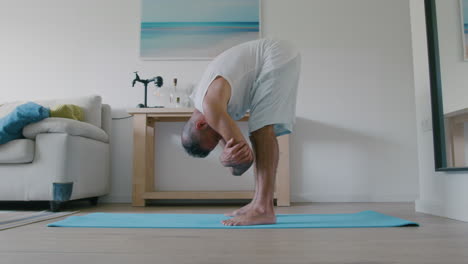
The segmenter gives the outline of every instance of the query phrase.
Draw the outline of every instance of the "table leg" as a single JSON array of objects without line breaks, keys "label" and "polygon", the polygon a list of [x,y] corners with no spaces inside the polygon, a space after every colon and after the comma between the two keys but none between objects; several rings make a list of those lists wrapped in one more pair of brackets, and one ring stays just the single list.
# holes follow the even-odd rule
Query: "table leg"
[{"label": "table leg", "polygon": [[452,123],[452,133],[453,141],[452,145],[453,149],[453,157],[454,167],[464,167],[466,166],[465,157],[465,148],[464,127],[464,123],[459,122],[455,123],[456,122]]},{"label": "table leg", "polygon": [[446,154],[447,166],[450,167],[454,167],[454,161],[453,152],[454,148],[453,147],[453,143],[452,126],[453,126],[452,122],[452,118],[444,118],[445,137],[446,147]]},{"label": "table leg", "polygon": [[289,135],[288,135],[278,137],[279,151],[279,161],[277,171],[276,183],[277,187],[276,189],[277,193],[277,206],[290,206],[290,188],[289,153]]},{"label": "table leg", "polygon": [[147,118],[146,114],[135,114],[133,120],[133,137],[134,141],[133,152],[133,167],[132,200],[132,206],[145,206],[145,200],[141,197],[146,190],[147,162],[147,139],[148,141],[147,132]]},{"label": "table leg", "polygon": [[154,189],[155,175],[155,121],[150,119],[147,121],[146,134],[147,141],[146,148],[146,158],[147,156],[146,165],[146,172],[145,179],[146,183],[145,186],[145,191],[148,192],[152,192],[156,189]]}]

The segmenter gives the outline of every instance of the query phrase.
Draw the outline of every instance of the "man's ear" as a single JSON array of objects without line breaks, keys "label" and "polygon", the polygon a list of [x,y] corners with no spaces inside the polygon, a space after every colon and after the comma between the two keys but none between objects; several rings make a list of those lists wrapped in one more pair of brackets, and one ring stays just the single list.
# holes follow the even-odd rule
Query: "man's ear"
[{"label": "man's ear", "polygon": [[200,130],[206,128],[208,125],[206,121],[204,120],[200,120],[196,122],[195,126],[197,130]]}]

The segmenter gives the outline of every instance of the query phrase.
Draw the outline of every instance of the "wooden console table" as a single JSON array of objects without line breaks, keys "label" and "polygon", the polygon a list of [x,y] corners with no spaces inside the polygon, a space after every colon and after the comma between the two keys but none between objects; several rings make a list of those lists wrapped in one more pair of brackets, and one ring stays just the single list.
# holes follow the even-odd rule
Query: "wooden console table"
[{"label": "wooden console table", "polygon": [[[157,180],[154,167],[155,161],[154,155],[155,137],[155,122],[184,122],[189,119],[193,111],[191,108],[147,108],[145,109],[129,109],[128,113],[133,115],[133,136],[134,140],[133,159],[132,206],[146,206],[146,200],[157,199],[252,199],[254,191],[157,191],[155,187],[155,178]],[[290,206],[290,186],[289,163],[289,136],[285,135],[278,138],[280,153],[276,180],[275,197],[278,206]],[[239,121],[244,121],[249,120],[247,116]]]}]

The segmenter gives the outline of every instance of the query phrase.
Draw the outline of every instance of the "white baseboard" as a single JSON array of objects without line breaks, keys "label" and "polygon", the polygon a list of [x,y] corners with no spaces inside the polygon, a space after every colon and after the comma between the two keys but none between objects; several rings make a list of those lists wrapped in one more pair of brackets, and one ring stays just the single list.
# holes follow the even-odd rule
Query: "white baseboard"
[{"label": "white baseboard", "polygon": [[123,196],[107,195],[109,196],[105,196],[100,199],[100,202],[105,203],[131,203],[132,201],[131,196]]},{"label": "white baseboard", "polygon": [[[328,195],[306,194],[300,194],[296,195],[291,195],[291,202],[413,202],[417,199],[417,195],[382,196],[384,195],[376,196],[354,195]],[[131,203],[131,196],[124,196],[111,195],[103,197],[100,201],[103,203]]]},{"label": "white baseboard", "polygon": [[380,195],[376,196],[358,195],[360,194],[352,195],[320,195],[309,193],[304,194],[292,195],[291,198],[292,202],[413,202],[419,197],[416,195],[404,195],[390,196]]},{"label": "white baseboard", "polygon": [[433,215],[452,219],[461,221],[468,222],[468,208],[465,207],[460,210],[454,210],[454,208],[449,208],[443,204],[438,202],[432,201],[416,200],[415,204],[415,208],[416,212],[418,212]]}]

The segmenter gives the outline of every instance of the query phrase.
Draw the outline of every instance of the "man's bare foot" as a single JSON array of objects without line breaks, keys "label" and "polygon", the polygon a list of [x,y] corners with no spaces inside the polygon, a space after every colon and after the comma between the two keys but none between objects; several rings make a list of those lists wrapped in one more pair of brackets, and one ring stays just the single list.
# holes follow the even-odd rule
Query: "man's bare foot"
[{"label": "man's bare foot", "polygon": [[240,226],[255,225],[276,224],[276,217],[273,210],[257,210],[252,208],[246,211],[243,215],[239,215],[233,218],[226,220],[222,221],[223,225],[228,226]]},{"label": "man's bare foot", "polygon": [[246,205],[241,208],[234,211],[233,212],[224,214],[226,216],[232,217],[245,214],[249,209],[250,211],[251,205],[252,207],[253,202],[250,202],[250,203]]}]

